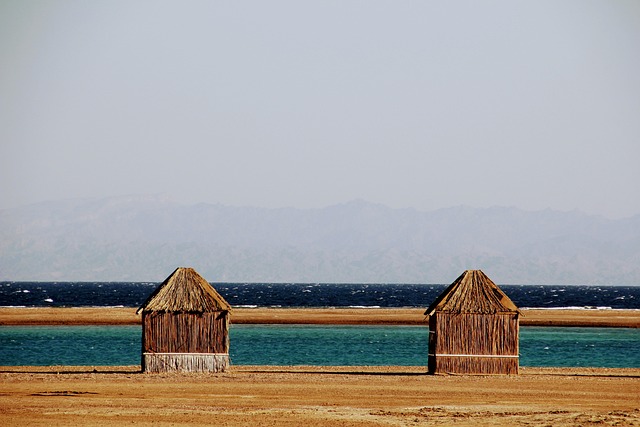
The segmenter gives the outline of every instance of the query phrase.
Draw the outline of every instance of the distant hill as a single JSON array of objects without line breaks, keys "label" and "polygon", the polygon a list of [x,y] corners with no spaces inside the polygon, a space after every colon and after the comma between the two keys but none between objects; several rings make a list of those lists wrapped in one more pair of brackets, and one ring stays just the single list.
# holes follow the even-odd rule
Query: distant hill
[{"label": "distant hill", "polygon": [[498,284],[615,284],[640,285],[640,216],[616,220],[574,212],[540,211],[532,212],[502,207],[483,209],[456,207],[427,212],[410,209],[394,209],[360,200],[318,209],[233,207],[214,204],[183,205],[158,197],[130,197],[87,199],[49,202],[0,211],[0,280],[81,281],[160,281],[178,266],[193,266],[210,281],[253,282],[333,282],[450,283],[465,269],[481,268]]}]

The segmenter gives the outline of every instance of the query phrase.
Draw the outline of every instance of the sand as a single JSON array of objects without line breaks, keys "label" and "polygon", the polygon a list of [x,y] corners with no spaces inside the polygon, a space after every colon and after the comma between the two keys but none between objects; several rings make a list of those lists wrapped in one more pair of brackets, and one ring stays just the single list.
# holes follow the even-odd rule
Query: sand
[{"label": "sand", "polygon": [[[363,325],[427,325],[423,308],[376,309],[343,309],[321,308],[304,309],[274,308],[235,308],[232,313],[232,323],[239,324],[340,324]],[[140,324],[141,316],[135,314],[136,308],[29,308],[1,307],[0,312],[0,325],[79,325],[96,324],[113,325]],[[640,310],[574,309],[558,310],[523,309],[520,324],[524,326],[589,326],[612,327],[640,327]]]},{"label": "sand", "polygon": [[141,374],[136,367],[0,367],[0,426],[28,425],[33,426],[72,425],[98,426],[143,425],[315,426],[412,426],[416,425],[491,426],[640,426],[640,369],[586,369],[526,368],[518,376],[433,376],[424,374],[424,367],[264,367],[241,366],[223,374]]},{"label": "sand", "polygon": [[[640,426],[640,369],[568,368],[522,368],[519,376],[458,376],[426,375],[426,367],[390,367],[232,366],[229,372],[217,374],[142,374],[138,367],[51,367],[0,367],[0,426],[40,426],[63,425],[105,426],[136,425],[174,426],[185,425],[276,426],[532,426]],[[235,309],[232,318],[235,323],[420,324],[424,325],[423,309]],[[44,309],[0,308],[0,325],[61,324],[137,324],[140,319],[131,308]],[[521,324],[639,327],[640,313],[636,310],[526,310]]]}]

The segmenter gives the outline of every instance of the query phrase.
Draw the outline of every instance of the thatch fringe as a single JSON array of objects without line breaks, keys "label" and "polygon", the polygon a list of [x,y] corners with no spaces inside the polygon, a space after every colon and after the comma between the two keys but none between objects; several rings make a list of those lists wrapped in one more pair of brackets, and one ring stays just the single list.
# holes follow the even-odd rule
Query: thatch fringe
[{"label": "thatch fringe", "polygon": [[196,354],[190,353],[179,354],[143,353],[142,370],[149,373],[168,372],[225,372],[229,367],[229,354]]}]

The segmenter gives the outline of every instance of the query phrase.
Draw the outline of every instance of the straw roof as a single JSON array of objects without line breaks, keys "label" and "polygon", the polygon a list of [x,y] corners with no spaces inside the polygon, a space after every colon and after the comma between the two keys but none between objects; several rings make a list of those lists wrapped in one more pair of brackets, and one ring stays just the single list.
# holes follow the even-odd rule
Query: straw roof
[{"label": "straw roof", "polygon": [[513,313],[521,313],[516,306],[500,288],[480,270],[467,270],[461,275],[441,294],[436,299],[426,311],[425,315],[429,316],[438,311],[447,312],[457,314],[461,313],[478,314]]},{"label": "straw roof", "polygon": [[217,291],[201,276],[192,268],[186,268],[180,267],[175,270],[147,299],[137,311],[136,314],[142,311],[169,312],[182,312],[199,313],[219,311],[230,311],[231,307]]}]

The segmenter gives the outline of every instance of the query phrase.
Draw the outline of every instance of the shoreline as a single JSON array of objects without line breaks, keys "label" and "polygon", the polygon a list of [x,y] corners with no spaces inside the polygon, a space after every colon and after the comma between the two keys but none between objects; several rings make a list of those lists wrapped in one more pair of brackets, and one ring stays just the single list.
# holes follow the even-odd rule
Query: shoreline
[{"label": "shoreline", "polygon": [[[395,325],[429,326],[424,314],[425,308],[248,308],[240,307],[232,309],[231,324],[264,324],[357,325]],[[66,308],[30,307],[0,307],[0,326],[88,325],[135,325],[141,323],[141,315],[135,315],[136,307],[78,307]],[[520,326],[608,327],[623,328],[640,328],[640,310],[620,309],[521,309]]]},{"label": "shoreline", "polygon": [[520,373],[513,375],[469,374],[427,374],[427,366],[421,365],[294,365],[237,365],[231,364],[229,370],[223,373],[194,372],[184,373],[175,372],[159,373],[149,373],[141,372],[141,365],[0,365],[0,374],[53,374],[57,375],[68,374],[139,374],[145,378],[185,377],[204,376],[222,376],[227,374],[246,373],[298,373],[302,374],[315,373],[372,375],[403,374],[419,374],[428,377],[464,377],[471,378],[496,377],[541,376],[607,377],[617,377],[640,378],[640,368],[584,367],[519,367]]}]

